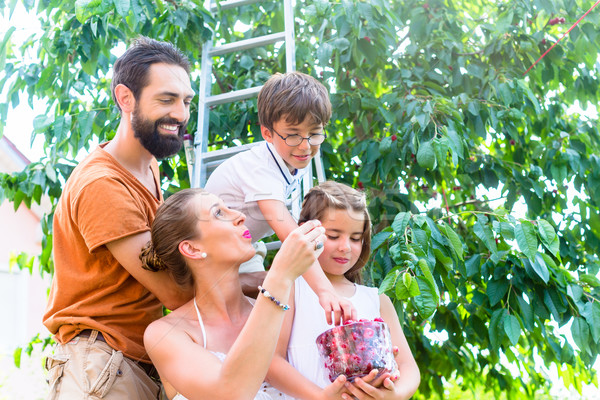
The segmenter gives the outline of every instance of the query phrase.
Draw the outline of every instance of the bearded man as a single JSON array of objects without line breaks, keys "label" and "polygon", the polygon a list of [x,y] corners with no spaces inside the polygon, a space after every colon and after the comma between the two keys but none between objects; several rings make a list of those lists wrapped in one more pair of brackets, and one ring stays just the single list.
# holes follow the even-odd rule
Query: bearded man
[{"label": "bearded man", "polygon": [[159,205],[163,202],[157,160],[174,155],[181,149],[185,130],[190,114],[190,103],[194,96],[189,77],[189,61],[173,45],[140,37],[115,63],[112,84],[112,96],[121,113],[120,123],[113,139],[101,145],[76,167],[67,181],[55,212],[53,223],[54,275],[44,322],[58,344],[46,361],[51,399],[158,399],[161,391],[157,373],[143,347],[143,332],[149,324],[162,316],[162,304],[172,310],[191,300],[193,293],[178,286],[167,272],[151,272],[143,269],[139,256],[141,249],[150,239],[150,228]]}]

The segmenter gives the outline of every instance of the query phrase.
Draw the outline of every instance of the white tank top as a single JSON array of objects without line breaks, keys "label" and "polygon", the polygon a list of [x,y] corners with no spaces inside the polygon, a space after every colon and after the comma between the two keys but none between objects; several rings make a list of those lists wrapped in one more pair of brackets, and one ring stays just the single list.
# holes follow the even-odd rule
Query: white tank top
[{"label": "white tank top", "polygon": [[[315,341],[319,334],[333,327],[327,324],[324,312],[319,303],[317,296],[303,278],[299,277],[295,282],[295,313],[289,341],[287,354],[289,363],[308,379],[321,387],[325,387],[331,383],[328,378],[324,367],[320,360],[318,350]],[[356,309],[358,318],[373,319],[380,316],[380,302],[378,289],[355,284],[356,291],[349,299]],[[289,395],[285,399],[293,399]]]},{"label": "white tank top", "polygon": [[[284,395],[264,381],[259,391],[253,400],[269,400],[282,399]],[[203,347],[206,348],[207,338],[205,329],[202,318],[194,298],[194,304],[197,315],[198,321],[202,332],[203,340]],[[221,361],[224,361],[226,357],[226,353],[210,351],[213,354]],[[177,393],[172,400],[187,400],[184,396],[179,393]]]}]

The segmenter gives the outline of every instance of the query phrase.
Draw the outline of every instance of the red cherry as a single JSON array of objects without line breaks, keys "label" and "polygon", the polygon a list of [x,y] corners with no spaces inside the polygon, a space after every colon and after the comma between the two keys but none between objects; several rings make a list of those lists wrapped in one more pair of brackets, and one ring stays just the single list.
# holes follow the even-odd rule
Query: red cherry
[{"label": "red cherry", "polygon": [[554,25],[558,23],[559,23],[559,19],[558,17],[556,18],[550,19],[548,22],[549,25]]},{"label": "red cherry", "polygon": [[393,134],[391,137],[391,139],[392,141],[396,141],[397,139],[397,135]]},{"label": "red cherry", "polygon": [[364,189],[364,185],[363,183],[359,181],[357,184],[358,188],[360,189]]},{"label": "red cherry", "polygon": [[452,66],[448,66],[448,69],[451,71],[453,71],[453,67]]},{"label": "red cherry", "polygon": [[364,38],[367,42],[371,43],[371,38],[369,36],[365,36]]},{"label": "red cherry", "polygon": [[516,144],[514,143],[516,143],[514,139],[512,139],[510,141],[510,145],[512,146]]}]

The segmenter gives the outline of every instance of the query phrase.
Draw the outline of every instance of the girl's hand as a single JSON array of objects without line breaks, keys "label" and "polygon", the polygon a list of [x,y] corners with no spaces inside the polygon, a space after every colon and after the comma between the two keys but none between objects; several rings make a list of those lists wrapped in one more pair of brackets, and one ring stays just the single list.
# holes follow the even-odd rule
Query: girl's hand
[{"label": "girl's hand", "polygon": [[377,378],[377,370],[372,370],[369,375],[362,378],[356,378],[353,383],[347,382],[345,386],[349,394],[342,394],[342,398],[345,400],[359,399],[357,400],[369,400],[373,399],[382,400],[408,400],[412,395],[402,393],[400,389],[393,382],[398,379],[397,371],[392,374],[386,372]]},{"label": "girl's hand", "polygon": [[334,382],[327,386],[322,390],[322,396],[320,396],[319,400],[338,400],[343,399],[342,394],[347,392],[346,387],[345,389],[346,377],[343,375],[339,375]]},{"label": "girl's hand", "polygon": [[[292,280],[303,274],[317,259],[322,252],[323,245],[326,241],[325,230],[317,220],[313,220],[305,223],[292,231],[285,240],[274,259],[271,270],[282,273]],[[316,245],[320,242],[321,246]]]}]

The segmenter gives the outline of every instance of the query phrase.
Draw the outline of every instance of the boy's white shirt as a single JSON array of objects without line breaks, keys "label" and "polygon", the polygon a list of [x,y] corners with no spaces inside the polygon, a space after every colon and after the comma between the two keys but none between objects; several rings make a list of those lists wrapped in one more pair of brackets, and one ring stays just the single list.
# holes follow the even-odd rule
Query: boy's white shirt
[{"label": "boy's white shirt", "polygon": [[[228,207],[241,211],[246,215],[245,224],[252,235],[253,242],[275,233],[260,211],[257,202],[261,200],[278,200],[287,205],[300,195],[299,186],[299,181],[309,170],[310,166],[297,170],[293,176],[287,166],[272,144],[264,142],[259,145],[233,156],[219,165],[209,178],[205,186],[206,190],[220,197]],[[297,220],[298,215],[292,217]]]}]

